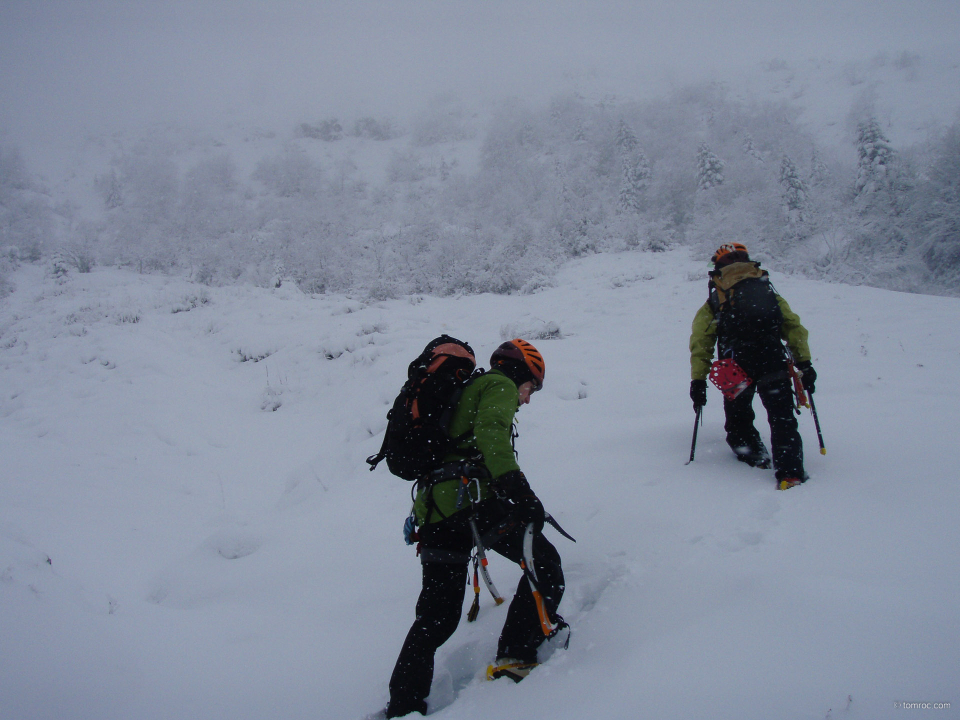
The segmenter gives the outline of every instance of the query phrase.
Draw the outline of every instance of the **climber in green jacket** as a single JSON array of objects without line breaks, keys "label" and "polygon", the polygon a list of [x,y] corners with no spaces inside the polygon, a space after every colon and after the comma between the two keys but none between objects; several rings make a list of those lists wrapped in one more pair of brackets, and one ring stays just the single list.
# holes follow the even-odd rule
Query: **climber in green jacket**
[{"label": "climber in green jacket", "polygon": [[468,495],[460,494],[461,475],[444,480],[440,480],[420,489],[416,496],[415,509],[418,526],[438,522],[459,512],[472,509],[472,504],[494,498],[493,478],[502,479],[506,474],[520,472],[511,440],[511,428],[519,405],[530,402],[530,393],[521,398],[519,388],[502,370],[494,369],[474,379],[464,390],[450,423],[449,433],[452,438],[462,438],[455,451],[444,457],[444,466],[458,466],[462,462],[470,463],[478,470],[483,469],[465,491]]},{"label": "climber in green jacket", "polygon": [[[690,395],[696,411],[706,404],[707,381],[716,348],[719,358],[734,361],[750,380],[750,384],[735,398],[724,397],[726,440],[738,459],[752,466],[767,469],[773,463],[778,489],[788,489],[806,481],[802,444],[794,411],[792,386],[788,370],[788,356],[802,373],[802,383],[807,392],[814,393],[816,373],[812,366],[807,331],[786,301],[771,286],[767,272],[760,269],[760,263],[751,261],[746,247],[738,242],[721,245],[713,256],[714,269],[710,274],[707,300],[694,316],[689,343],[691,371]],[[772,459],[754,425],[753,397],[759,395],[766,410],[771,431]]]},{"label": "climber in green jacket", "polygon": [[[518,465],[513,445],[514,414],[543,386],[545,366],[541,355],[532,344],[518,338],[499,346],[490,358],[491,370],[473,379],[463,391],[450,423],[449,436],[459,439],[455,449],[418,489],[414,509],[419,527],[419,547],[423,578],[414,621],[405,640],[390,681],[390,698],[385,717],[398,717],[415,712],[426,714],[436,650],[455,632],[461,616],[469,562],[474,544],[474,526],[484,546],[519,564],[523,558],[523,537],[529,523],[534,527],[533,555],[538,588],[548,613],[554,617],[565,586],[559,553],[543,534],[545,510]],[[506,614],[492,676],[522,680],[537,664],[537,650],[545,637],[529,582],[524,574]]]}]

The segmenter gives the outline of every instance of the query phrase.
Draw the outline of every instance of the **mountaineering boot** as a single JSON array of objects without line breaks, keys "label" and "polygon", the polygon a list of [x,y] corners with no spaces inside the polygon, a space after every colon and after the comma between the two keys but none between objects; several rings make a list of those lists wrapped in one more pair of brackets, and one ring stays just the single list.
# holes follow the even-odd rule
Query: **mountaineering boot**
[{"label": "mountaineering boot", "polygon": [[802,478],[804,479],[792,478],[783,478],[778,480],[778,486],[777,484],[779,490],[786,490],[799,485],[806,481],[807,477]]},{"label": "mountaineering boot", "polygon": [[734,447],[733,449],[737,460],[745,463],[752,467],[763,469],[771,469],[771,458],[765,446],[761,442],[759,445],[753,446],[747,445]]},{"label": "mountaineering boot", "polygon": [[507,677],[518,683],[528,675],[540,663],[534,662],[525,662],[511,658],[501,658],[487,668],[487,680],[493,680],[503,677]]},{"label": "mountaineering boot", "polygon": [[753,467],[760,469],[770,469],[772,466],[770,456],[764,455],[748,454],[750,455],[738,455],[737,459]]}]

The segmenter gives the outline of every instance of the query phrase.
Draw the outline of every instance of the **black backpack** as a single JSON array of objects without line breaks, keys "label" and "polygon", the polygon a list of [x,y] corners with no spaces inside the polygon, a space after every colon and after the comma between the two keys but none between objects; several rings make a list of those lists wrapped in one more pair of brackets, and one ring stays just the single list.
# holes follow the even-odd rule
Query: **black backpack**
[{"label": "black backpack", "polygon": [[417,480],[425,476],[442,464],[442,459],[455,447],[457,439],[449,438],[448,429],[452,414],[464,388],[473,375],[476,367],[475,355],[469,344],[443,334],[429,343],[422,352],[408,367],[408,377],[387,416],[388,422],[383,443],[379,453],[366,459],[372,472],[384,458],[391,473],[406,480]]},{"label": "black backpack", "polygon": [[710,300],[717,318],[718,335],[726,341],[756,343],[773,338],[778,342],[783,319],[782,311],[777,300],[777,296],[769,281],[769,276],[764,272],[763,276],[746,278],[740,281],[725,291],[713,284]]},{"label": "black backpack", "polygon": [[780,335],[784,318],[775,291],[770,282],[768,274],[764,271],[762,276],[744,278],[725,291],[714,284],[709,301],[716,314],[717,326],[718,357],[735,359],[748,376],[758,382],[786,369],[786,354]]}]

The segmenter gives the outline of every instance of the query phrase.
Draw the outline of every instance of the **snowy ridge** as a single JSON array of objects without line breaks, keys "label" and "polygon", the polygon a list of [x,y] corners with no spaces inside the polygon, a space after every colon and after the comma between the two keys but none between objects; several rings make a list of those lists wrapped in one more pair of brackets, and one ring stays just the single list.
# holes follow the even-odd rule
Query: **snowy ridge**
[{"label": "snowy ridge", "polygon": [[[478,622],[462,625],[439,654],[430,711],[436,718],[757,718],[903,718],[895,702],[953,702],[936,717],[957,717],[960,643],[955,604],[960,585],[950,560],[960,539],[954,512],[960,503],[956,368],[960,353],[960,300],[819,283],[771,270],[774,283],[807,325],[819,377],[817,401],[829,454],[820,457],[809,413],[800,418],[810,482],[789,492],[776,492],[772,473],[737,464],[723,442],[721,396],[711,389],[695,462],[685,467],[692,427],[686,342],[692,317],[705,295],[705,267],[682,252],[601,254],[568,263],[551,289],[516,296],[408,297],[379,303],[281,288],[206,287],[175,279],[100,268],[57,281],[24,264],[11,278],[18,289],[0,302],[0,718],[231,718],[359,718],[385,704],[388,676],[410,622],[419,586],[419,564],[399,532],[409,506],[408,484],[362,462],[378,448],[387,408],[404,377],[407,361],[441,331],[470,341],[483,361],[506,334],[535,331],[548,366],[545,389],[518,414],[520,462],[547,508],[579,541],[574,545],[554,535],[568,578],[561,612],[573,626],[573,640],[521,684],[481,682],[505,613],[483,595]],[[510,595],[519,571],[493,554],[490,569],[500,590]],[[760,432],[769,436],[758,401]]]}]

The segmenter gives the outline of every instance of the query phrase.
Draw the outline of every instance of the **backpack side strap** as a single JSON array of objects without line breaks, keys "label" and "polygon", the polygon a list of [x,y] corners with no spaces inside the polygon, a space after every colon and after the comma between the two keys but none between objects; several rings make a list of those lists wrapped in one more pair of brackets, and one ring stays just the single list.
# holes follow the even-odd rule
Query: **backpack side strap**
[{"label": "backpack side strap", "polygon": [[384,432],[384,438],[380,449],[377,454],[366,457],[366,463],[370,465],[369,470],[374,471],[379,464],[381,462],[385,459],[387,452],[387,434]]}]

